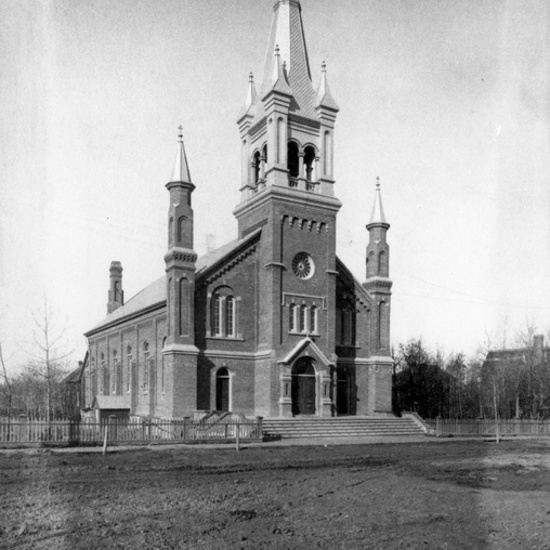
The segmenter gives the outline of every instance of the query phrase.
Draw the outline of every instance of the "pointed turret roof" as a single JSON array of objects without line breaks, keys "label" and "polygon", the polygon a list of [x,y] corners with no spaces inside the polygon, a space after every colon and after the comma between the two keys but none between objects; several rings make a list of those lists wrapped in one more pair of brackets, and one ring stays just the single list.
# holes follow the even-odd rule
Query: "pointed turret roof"
[{"label": "pointed turret roof", "polygon": [[280,51],[279,47],[277,44],[275,47],[274,59],[270,86],[266,85],[263,91],[265,95],[271,91],[283,93],[291,96],[293,95],[288,83],[286,69],[286,62],[281,62]]},{"label": "pointed turret roof", "polygon": [[171,182],[179,182],[192,183],[184,146],[182,133],[183,127],[179,125],[178,143],[178,147],[174,167],[170,181]]},{"label": "pointed turret roof", "polygon": [[324,61],[322,64],[321,80],[317,91],[315,107],[323,106],[331,109],[336,111],[340,110],[330,91],[327,79],[326,70],[326,64]]},{"label": "pointed turret roof", "polygon": [[382,204],[382,200],[381,198],[379,177],[377,177],[376,189],[375,198],[368,227],[374,224],[379,224],[388,225],[385,216]]},{"label": "pointed turret roof", "polygon": [[[278,70],[275,64],[279,62],[286,65],[287,83],[295,100],[292,110],[298,111],[302,116],[316,118],[314,109],[315,105],[315,93],[311,80],[311,74],[301,15],[301,8],[299,0],[278,0],[274,7],[274,15],[265,60],[261,89],[262,98],[272,89],[274,72]],[[272,55],[277,44],[279,48],[280,59]]]},{"label": "pointed turret roof", "polygon": [[239,120],[246,115],[250,115],[253,116],[255,111],[254,106],[256,102],[257,96],[253,73],[251,72],[249,75],[249,80],[247,90],[247,94],[245,102],[238,116],[238,120]]}]

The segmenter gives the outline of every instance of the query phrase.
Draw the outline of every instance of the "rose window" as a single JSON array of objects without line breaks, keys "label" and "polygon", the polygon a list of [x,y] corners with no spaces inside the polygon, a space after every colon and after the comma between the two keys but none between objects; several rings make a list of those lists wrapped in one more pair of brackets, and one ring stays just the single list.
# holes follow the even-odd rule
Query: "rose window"
[{"label": "rose window", "polygon": [[312,258],[307,254],[303,252],[299,252],[294,258],[292,262],[292,268],[295,275],[301,279],[309,279],[314,273],[314,264]]}]

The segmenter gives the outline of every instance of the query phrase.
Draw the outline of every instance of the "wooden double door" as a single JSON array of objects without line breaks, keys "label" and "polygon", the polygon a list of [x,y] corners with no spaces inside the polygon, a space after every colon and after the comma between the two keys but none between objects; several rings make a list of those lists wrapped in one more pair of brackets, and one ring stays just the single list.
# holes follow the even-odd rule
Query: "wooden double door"
[{"label": "wooden double door", "polygon": [[291,390],[292,406],[292,411],[293,415],[314,415],[316,412],[316,383],[315,370],[311,360],[307,358],[299,358],[295,364],[292,371],[292,386]]}]

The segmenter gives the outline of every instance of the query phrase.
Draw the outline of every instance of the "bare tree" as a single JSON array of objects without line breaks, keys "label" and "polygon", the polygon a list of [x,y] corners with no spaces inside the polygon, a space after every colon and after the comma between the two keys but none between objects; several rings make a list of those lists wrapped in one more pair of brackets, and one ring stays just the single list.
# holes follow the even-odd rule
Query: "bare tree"
[{"label": "bare tree", "polygon": [[61,323],[58,316],[53,312],[45,298],[41,309],[33,314],[33,318],[35,326],[34,334],[35,356],[28,366],[29,372],[43,380],[45,384],[45,406],[46,418],[49,422],[54,414],[59,413],[60,394],[61,390],[60,385],[62,378],[67,374],[69,356],[73,353],[74,349],[69,349],[67,339],[68,321]]},{"label": "bare tree", "polygon": [[[3,386],[4,392],[6,396],[7,405],[6,410],[7,414],[8,422],[11,417],[12,411],[12,390],[10,381],[10,377],[8,375],[7,369],[4,358],[3,354],[2,343],[0,339],[0,361],[2,369],[2,376],[4,381]],[[9,434],[9,427],[8,432]]]}]

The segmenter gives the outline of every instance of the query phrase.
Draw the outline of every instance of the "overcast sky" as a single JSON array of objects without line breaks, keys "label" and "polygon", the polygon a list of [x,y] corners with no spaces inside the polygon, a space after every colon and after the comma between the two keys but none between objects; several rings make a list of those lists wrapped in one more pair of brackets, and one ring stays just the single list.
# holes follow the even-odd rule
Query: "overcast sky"
[{"label": "overcast sky", "polygon": [[[261,75],[274,0],[34,0],[3,0],[0,4],[0,314],[0,339],[12,367],[25,360],[31,333],[30,313],[40,306],[44,295],[60,318],[69,320],[76,361],[85,353],[84,333],[106,315],[109,262],[119,259],[124,267],[123,285],[127,299],[164,272],[168,194],[164,186],[171,174],[179,124],[183,125],[186,151],[194,184],[195,248],[201,255],[209,245],[219,246],[236,237],[236,222],[231,212],[239,201],[240,157],[236,117],[245,97],[248,72]],[[505,329],[510,339],[529,322],[546,334],[550,327],[550,7],[547,0],[302,0],[302,13],[315,86],[325,59],[332,93],[340,106],[335,137],[336,196],[344,203],[338,218],[338,253],[360,280],[364,280],[366,229],[378,174],[381,179],[384,208],[389,222],[390,272],[393,280],[392,339],[394,345],[420,335],[432,348],[473,353],[488,333],[500,340]]]}]

